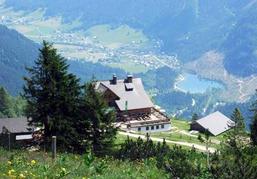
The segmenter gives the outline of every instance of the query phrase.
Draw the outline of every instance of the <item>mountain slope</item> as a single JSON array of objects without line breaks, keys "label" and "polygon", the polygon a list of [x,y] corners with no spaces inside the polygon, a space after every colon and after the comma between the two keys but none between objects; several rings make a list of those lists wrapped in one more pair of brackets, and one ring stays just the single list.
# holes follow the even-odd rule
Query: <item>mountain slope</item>
[{"label": "mountain slope", "polygon": [[[13,95],[19,94],[22,90],[23,82],[23,78],[26,74],[25,67],[33,65],[38,56],[38,50],[40,46],[17,32],[18,31],[8,29],[7,27],[0,25],[0,86],[4,87]],[[93,76],[97,79],[109,79],[114,72],[121,77],[125,77],[125,72],[122,70],[103,66],[99,64],[95,64],[88,62],[71,61],[73,60],[67,62],[70,64],[70,71],[80,77],[83,82],[91,80]]]},{"label": "mountain slope", "polygon": [[249,8],[245,9],[245,11],[242,15],[237,23],[224,43],[222,49],[225,55],[225,59],[224,63],[225,67],[229,72],[238,76],[249,76],[253,74],[257,74],[257,14],[257,8],[256,4],[252,4]]},{"label": "mountain slope", "polygon": [[39,45],[38,45],[17,32],[9,29],[4,26],[0,25],[0,81],[0,85],[4,86],[10,93],[14,94],[18,94],[22,88],[23,82],[22,77],[26,74],[25,67],[32,65],[38,54]]},{"label": "mountain slope", "polygon": [[135,1],[127,0],[77,0],[75,4],[73,0],[57,0],[53,1],[49,0],[7,0],[5,6],[14,8],[16,10],[24,10],[29,11],[41,8],[45,9],[45,16],[61,16],[64,21],[71,22],[78,19],[84,25],[80,27],[86,29],[92,26],[102,24],[109,24],[115,27],[122,24],[126,24],[137,29],[142,29],[145,34],[153,39],[159,39],[162,43],[161,50],[169,54],[177,53],[181,60],[185,62],[197,58],[207,51],[214,49],[219,49],[236,23],[244,8],[252,8],[255,1],[251,0],[240,1],[234,0],[226,0],[220,1],[206,0],[202,1],[198,0],[139,0]]}]

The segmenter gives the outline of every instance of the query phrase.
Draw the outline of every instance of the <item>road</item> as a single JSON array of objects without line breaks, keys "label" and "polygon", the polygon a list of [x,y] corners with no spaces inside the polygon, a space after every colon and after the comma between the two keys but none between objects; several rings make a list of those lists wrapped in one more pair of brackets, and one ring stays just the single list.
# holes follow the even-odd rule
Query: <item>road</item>
[{"label": "road", "polygon": [[[177,141],[165,140],[166,142],[167,143],[179,145],[184,146],[191,147],[191,148],[193,147],[198,150],[205,152],[207,152],[206,147],[206,146],[193,143],[185,142],[181,141]],[[135,134],[126,132],[117,132],[121,135],[128,136],[133,138],[137,138],[139,137],[143,139],[146,139],[146,136],[144,135]],[[152,141],[161,142],[164,140],[162,138],[150,137]],[[214,153],[216,150],[215,148],[209,147],[209,151],[210,153]]]}]

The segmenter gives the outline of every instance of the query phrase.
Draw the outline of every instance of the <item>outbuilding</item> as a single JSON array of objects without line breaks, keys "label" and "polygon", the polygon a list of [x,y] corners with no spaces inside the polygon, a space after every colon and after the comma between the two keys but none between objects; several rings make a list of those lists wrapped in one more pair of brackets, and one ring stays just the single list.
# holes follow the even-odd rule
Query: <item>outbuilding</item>
[{"label": "outbuilding", "polygon": [[198,120],[192,122],[190,127],[191,129],[196,131],[203,132],[208,131],[211,135],[216,136],[221,134],[227,131],[233,127],[234,127],[235,123],[230,119],[220,112],[218,111],[216,112],[211,114]]},{"label": "outbuilding", "polygon": [[34,131],[34,127],[29,126],[27,118],[23,117],[19,118],[0,118],[0,145],[7,148],[13,148],[18,146],[21,144],[26,142],[27,141],[32,140],[32,135]]}]

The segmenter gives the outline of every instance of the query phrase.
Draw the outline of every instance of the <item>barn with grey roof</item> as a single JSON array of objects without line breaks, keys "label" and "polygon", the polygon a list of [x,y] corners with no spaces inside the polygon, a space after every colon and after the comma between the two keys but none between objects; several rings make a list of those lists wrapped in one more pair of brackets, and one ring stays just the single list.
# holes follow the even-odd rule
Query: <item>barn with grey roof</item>
[{"label": "barn with grey roof", "polygon": [[23,141],[30,140],[32,139],[32,135],[35,129],[35,127],[31,126],[28,125],[28,119],[24,117],[19,117],[21,118],[0,118],[0,146],[6,147],[10,145],[12,147],[18,146],[18,141]]},{"label": "barn with grey roof", "polygon": [[232,128],[235,124],[234,121],[233,121],[220,112],[218,111],[216,112],[211,114],[198,120],[192,122],[191,125],[191,130],[194,130],[202,132],[208,131],[211,135],[216,136],[221,134],[227,131]]}]

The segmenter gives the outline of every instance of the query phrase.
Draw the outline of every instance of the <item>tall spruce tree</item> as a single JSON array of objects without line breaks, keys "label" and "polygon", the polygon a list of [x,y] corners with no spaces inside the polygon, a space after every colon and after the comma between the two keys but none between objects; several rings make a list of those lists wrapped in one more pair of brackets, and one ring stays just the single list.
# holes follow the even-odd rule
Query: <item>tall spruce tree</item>
[{"label": "tall spruce tree", "polygon": [[[253,145],[257,146],[257,101],[256,99],[255,101],[252,105],[251,110],[253,113],[254,114],[252,120],[250,127],[250,137]],[[257,98],[257,91],[256,89],[255,99]]]},{"label": "tall spruce tree", "polygon": [[84,111],[85,115],[84,117],[88,119],[89,125],[90,126],[88,132],[91,134],[87,137],[91,144],[93,152],[97,154],[102,154],[103,151],[105,151],[111,147],[113,143],[113,141],[116,135],[116,129],[113,125],[113,122],[115,122],[115,115],[114,111],[110,108],[109,108],[104,99],[102,95],[95,90],[95,82],[93,81],[86,84],[84,89],[83,106]]},{"label": "tall spruce tree", "polygon": [[253,145],[257,146],[257,112],[254,112],[254,116],[252,122],[252,124],[250,126],[250,133],[251,131],[250,136],[251,140]]},{"label": "tall spruce tree", "polygon": [[226,135],[227,139],[226,144],[227,145],[226,148],[227,149],[232,151],[236,149],[234,148],[243,148],[245,144],[246,136],[245,126],[244,122],[244,118],[241,113],[239,109],[237,108],[235,108],[231,116],[231,120],[233,120],[235,124],[233,125],[235,126],[231,126],[232,128]]},{"label": "tall spruce tree", "polygon": [[198,114],[194,113],[192,116],[191,121],[193,122],[199,119],[199,118]]},{"label": "tall spruce tree", "polygon": [[40,50],[39,58],[35,61],[35,65],[31,68],[27,68],[30,77],[25,77],[24,96],[28,103],[26,111],[27,117],[30,118],[29,124],[39,126],[43,126],[44,128],[45,143],[47,143],[52,135],[56,135],[58,140],[58,144],[62,146],[71,148],[76,141],[76,137],[78,136],[76,129],[74,129],[74,122],[75,118],[74,116],[77,112],[80,92],[81,88],[79,84],[79,80],[72,74],[68,73],[68,66],[65,59],[59,55],[57,53],[56,49],[50,44],[44,41],[43,40],[43,45]]},{"label": "tall spruce tree", "polygon": [[235,108],[235,110],[234,110],[232,115],[231,118],[235,123],[234,130],[232,131],[240,135],[245,134],[245,127],[244,118],[241,113],[239,109],[240,108]]}]

